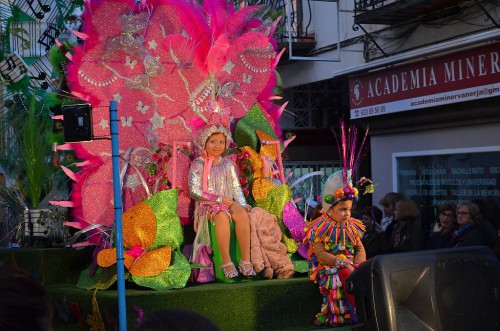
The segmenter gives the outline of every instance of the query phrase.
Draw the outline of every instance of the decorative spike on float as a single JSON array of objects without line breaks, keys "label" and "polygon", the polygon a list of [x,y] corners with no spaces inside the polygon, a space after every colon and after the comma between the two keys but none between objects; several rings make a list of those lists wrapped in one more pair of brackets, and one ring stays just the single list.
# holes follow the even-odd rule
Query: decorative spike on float
[{"label": "decorative spike on float", "polygon": [[72,30],[72,33],[78,37],[79,38],[83,40],[85,40],[89,38],[89,35],[85,33],[77,31],[78,30]]},{"label": "decorative spike on float", "polygon": [[76,175],[73,171],[66,167],[62,165],[60,166],[64,173],[71,179],[76,182],[78,179]]},{"label": "decorative spike on float", "polygon": [[74,203],[71,201],[62,201],[50,200],[52,201],[47,201],[52,205],[62,207],[70,208],[74,207]]}]

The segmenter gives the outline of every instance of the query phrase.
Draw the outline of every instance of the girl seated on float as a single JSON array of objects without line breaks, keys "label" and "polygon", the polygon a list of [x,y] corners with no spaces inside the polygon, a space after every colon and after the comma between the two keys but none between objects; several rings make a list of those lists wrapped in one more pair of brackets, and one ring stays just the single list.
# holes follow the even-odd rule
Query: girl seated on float
[{"label": "girl seated on float", "polygon": [[[194,244],[194,255],[200,245],[210,245],[209,222],[215,224],[215,234],[218,246],[220,250],[222,262],[221,268],[226,278],[230,279],[238,277],[238,271],[245,277],[252,277],[256,275],[250,259],[250,225],[248,213],[251,209],[244,196],[235,167],[232,161],[222,156],[232,139],[229,130],[222,125],[210,125],[199,131],[197,147],[203,151],[201,156],[193,160],[190,168],[189,179],[190,195],[195,201],[194,229],[197,233]],[[234,221],[236,236],[241,253],[241,258],[236,269],[231,259],[230,253],[231,221]]]}]

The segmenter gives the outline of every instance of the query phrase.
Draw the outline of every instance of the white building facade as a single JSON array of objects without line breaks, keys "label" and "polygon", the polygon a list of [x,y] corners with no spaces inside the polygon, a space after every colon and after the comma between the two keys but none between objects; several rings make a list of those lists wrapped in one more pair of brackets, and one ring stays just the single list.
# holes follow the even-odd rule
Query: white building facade
[{"label": "white building facade", "polygon": [[[291,159],[327,159],[336,153],[335,139],[327,131],[342,116],[358,126],[370,126],[371,151],[369,165],[370,175],[378,186],[372,198],[375,205],[386,192],[398,191],[415,200],[420,206],[424,222],[432,222],[438,205],[447,202],[457,203],[468,200],[482,200],[491,206],[500,204],[500,113],[497,105],[500,94],[500,1],[492,0],[458,1],[440,0],[386,1],[377,0],[333,1],[306,1],[291,1],[296,15],[288,15],[287,20],[302,21],[302,29],[292,36],[292,55],[298,59],[284,60],[278,69],[284,82],[285,99],[289,101],[287,109],[290,114],[284,116],[281,125],[283,130],[297,135],[298,146],[290,150]],[[284,30],[283,45],[289,48],[287,31],[294,31],[291,21]],[[304,22],[309,22],[308,13],[310,13],[310,22],[304,34]]]}]

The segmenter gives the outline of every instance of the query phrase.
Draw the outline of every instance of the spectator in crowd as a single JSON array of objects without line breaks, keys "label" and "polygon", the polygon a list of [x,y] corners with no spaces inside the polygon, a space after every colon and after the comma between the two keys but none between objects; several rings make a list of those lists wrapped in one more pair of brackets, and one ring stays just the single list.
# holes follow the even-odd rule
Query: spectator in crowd
[{"label": "spectator in crowd", "polygon": [[308,206],[307,215],[307,220],[310,221],[314,220],[318,217],[321,216],[321,210],[322,208],[321,199],[319,196],[318,201],[309,198],[305,201]]},{"label": "spectator in crowd", "polygon": [[454,247],[462,247],[467,246],[482,245],[491,247],[492,246],[488,235],[485,236],[485,232],[481,229],[481,214],[478,205],[472,202],[462,202],[457,207],[457,221],[459,228],[453,233],[452,243]]},{"label": "spectator in crowd", "polygon": [[384,216],[381,221],[380,225],[382,230],[385,234],[386,240],[389,241],[391,237],[394,224],[394,210],[396,202],[404,198],[403,194],[395,192],[388,192],[379,202],[383,208]]},{"label": "spectator in crowd", "polygon": [[426,245],[426,249],[432,249],[447,248],[452,247],[452,237],[454,232],[458,227],[456,216],[456,206],[452,204],[444,204],[439,207],[438,214],[438,220],[433,230],[433,231],[430,235]]},{"label": "spectator in crowd", "polygon": [[394,227],[389,245],[392,252],[404,252],[421,250],[424,245],[423,231],[416,221],[419,214],[418,208],[412,200],[404,198],[395,203],[394,214]]},{"label": "spectator in crowd", "polygon": [[0,330],[17,331],[48,331],[52,330],[52,309],[48,298],[42,286],[38,283],[31,279],[29,275],[22,271],[7,265],[0,263]]},{"label": "spectator in crowd", "polygon": [[206,317],[198,313],[192,311],[179,309],[162,309],[145,316],[138,326],[135,331],[190,331],[194,330],[205,331],[220,331],[219,327]]},{"label": "spectator in crowd", "polygon": [[[500,230],[500,206],[497,205],[494,196],[487,196],[486,201],[487,207],[491,216],[489,220],[492,224],[496,230]],[[493,187],[489,187],[490,189]]]},{"label": "spectator in crowd", "polygon": [[491,221],[493,217],[490,212],[489,206],[486,201],[479,199],[471,201],[479,207],[480,212],[481,216],[481,220],[479,226],[486,242],[487,246],[493,247],[497,239],[497,231]]},{"label": "spectator in crowd", "polygon": [[380,222],[382,218],[382,211],[378,207],[374,206],[368,206],[363,209],[361,213],[362,217],[361,217],[366,230],[362,238],[362,242],[365,249],[367,259],[386,252],[387,248],[385,237],[383,232],[380,226]]},{"label": "spectator in crowd", "polygon": [[[490,221],[494,229],[496,234],[494,243],[492,249],[494,253],[500,261],[500,207],[496,203],[494,196],[488,196],[486,199],[486,208],[488,216],[488,221]],[[489,189],[493,189],[490,186]],[[481,210],[481,206],[479,205],[479,206]],[[484,220],[484,215],[483,218]]]}]

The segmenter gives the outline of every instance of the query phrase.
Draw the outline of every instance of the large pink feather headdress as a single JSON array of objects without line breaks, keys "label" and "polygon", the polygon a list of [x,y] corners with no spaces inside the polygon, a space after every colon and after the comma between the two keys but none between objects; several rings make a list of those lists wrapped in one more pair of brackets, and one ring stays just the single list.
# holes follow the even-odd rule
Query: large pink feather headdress
[{"label": "large pink feather headdress", "polygon": [[[85,36],[84,44],[77,46],[72,57],[73,61],[68,67],[68,77],[73,95],[93,105],[96,110],[93,114],[94,135],[99,136],[109,135],[109,114],[101,109],[111,100],[117,101],[119,114],[120,151],[130,151],[129,164],[147,159],[152,135],[172,146],[180,142],[199,146],[204,144],[214,127],[231,141],[230,119],[239,120],[257,103],[263,111],[265,117],[276,131],[281,110],[273,102],[273,89],[277,82],[275,69],[279,59],[273,34],[272,23],[265,22],[255,15],[257,7],[238,7],[224,0],[204,0],[202,4],[191,0],[144,0],[139,4],[131,0],[107,0],[103,1],[87,1],[81,36]],[[86,163],[75,177],[77,181],[72,197],[75,207],[74,220],[81,223],[81,227],[98,224],[107,227],[113,224],[113,207],[109,197],[112,193],[110,146],[102,140],[79,145],[78,154]],[[123,199],[125,210],[145,198],[146,194],[138,173],[146,170],[137,164],[123,172]],[[179,178],[177,187],[182,191],[187,189],[188,157],[182,153],[173,153],[171,170],[175,168]],[[179,215],[188,218],[189,196],[179,195]]]}]

